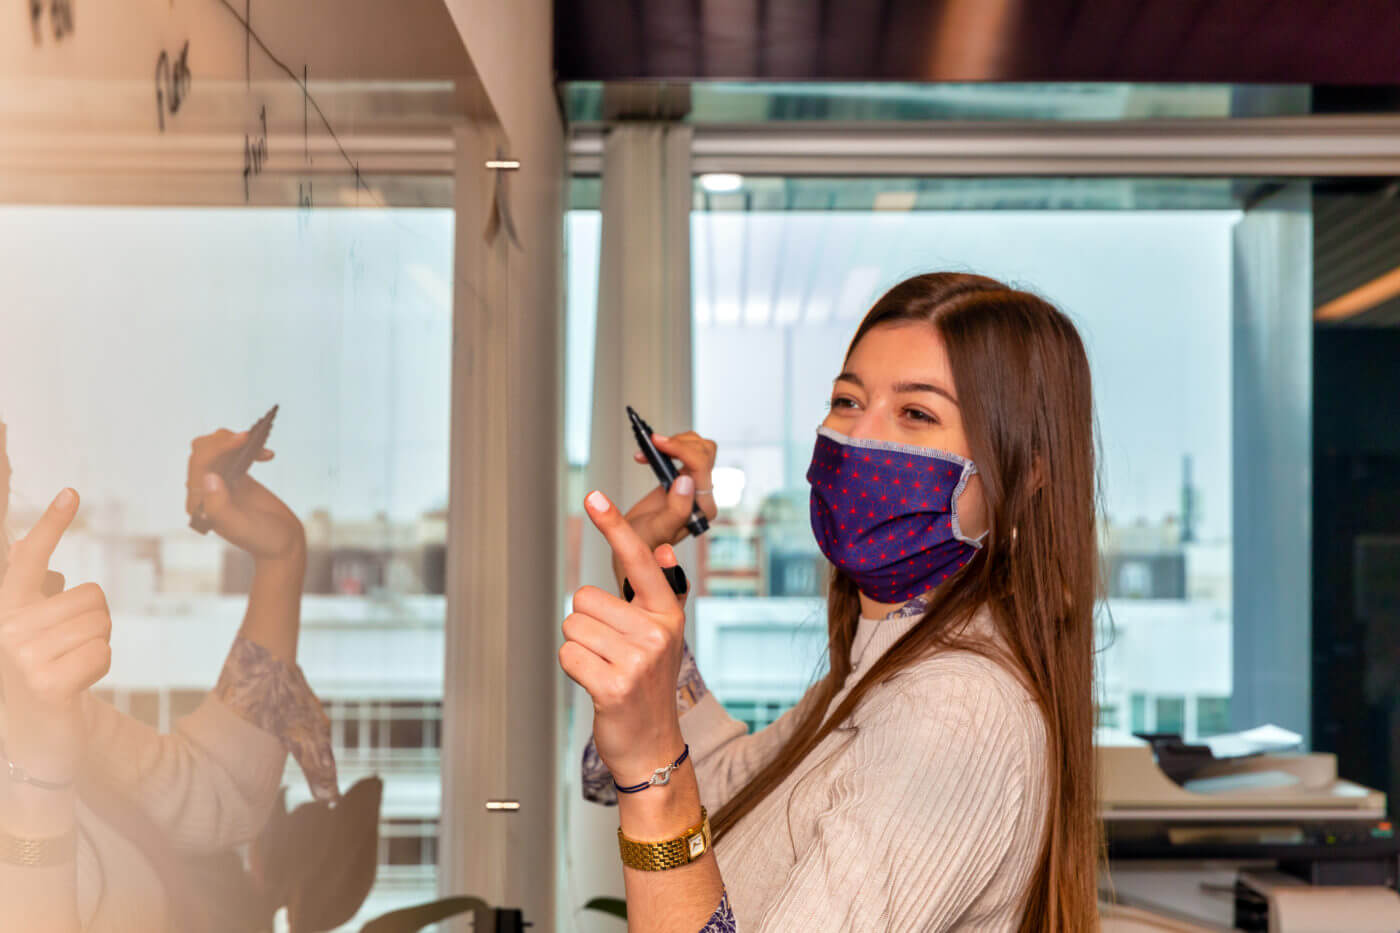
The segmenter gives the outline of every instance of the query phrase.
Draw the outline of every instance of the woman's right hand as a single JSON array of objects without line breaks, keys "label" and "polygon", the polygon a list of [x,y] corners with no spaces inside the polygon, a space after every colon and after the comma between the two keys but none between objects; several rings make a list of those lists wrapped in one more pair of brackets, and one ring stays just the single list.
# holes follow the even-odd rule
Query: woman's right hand
[{"label": "woman's right hand", "polygon": [[77,512],[78,496],[71,490],[62,491],[31,531],[11,547],[9,566],[0,585],[0,675],[5,689],[7,729],[6,751],[10,760],[35,778],[56,783],[71,782],[82,754],[80,696],[107,673],[110,666],[111,619],[104,593],[96,584],[85,584],[45,599],[42,588],[52,553]]},{"label": "woman's right hand", "polygon": [[685,617],[682,600],[673,593],[660,568],[677,566],[672,547],[648,548],[602,492],[594,491],[584,500],[587,514],[606,539],[618,563],[634,582],[636,597],[631,603],[593,586],[582,587],[573,595],[573,611],[563,622],[565,641],[558,658],[565,673],[591,694],[594,706],[593,737],[596,751],[616,781],[627,786],[645,780],[658,767],[678,757],[684,745],[678,721],[676,685],[682,660]]}]

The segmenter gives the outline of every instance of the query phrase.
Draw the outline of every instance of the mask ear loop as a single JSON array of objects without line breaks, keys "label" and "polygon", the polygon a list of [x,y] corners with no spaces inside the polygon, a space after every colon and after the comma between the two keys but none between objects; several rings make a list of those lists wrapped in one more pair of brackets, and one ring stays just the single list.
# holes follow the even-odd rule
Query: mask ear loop
[{"label": "mask ear loop", "polygon": [[962,474],[952,494],[950,505],[950,510],[953,534],[956,539],[979,549],[983,547],[989,533],[990,529],[985,530],[978,538],[970,538],[963,534],[960,521],[958,506],[961,495],[971,477],[978,472],[975,463],[968,461],[964,465]]}]

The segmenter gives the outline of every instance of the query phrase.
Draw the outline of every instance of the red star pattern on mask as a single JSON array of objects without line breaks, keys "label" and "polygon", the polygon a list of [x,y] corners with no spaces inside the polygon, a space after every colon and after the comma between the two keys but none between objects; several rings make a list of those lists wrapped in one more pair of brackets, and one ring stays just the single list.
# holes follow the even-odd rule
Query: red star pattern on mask
[{"label": "red star pattern on mask", "polygon": [[[967,563],[976,548],[952,535],[952,498],[941,482],[926,482],[921,478],[945,468],[952,478],[963,468],[932,452],[928,456],[871,454],[822,435],[818,440],[808,477],[813,489],[812,504],[813,527],[823,552],[842,570],[853,577],[863,592],[883,601],[897,601],[925,591],[942,582]],[[853,450],[859,463],[883,463],[886,471],[844,471],[842,463],[852,457]],[[920,495],[915,499],[894,493],[912,486]],[[905,545],[896,552],[892,545],[898,541]]]}]

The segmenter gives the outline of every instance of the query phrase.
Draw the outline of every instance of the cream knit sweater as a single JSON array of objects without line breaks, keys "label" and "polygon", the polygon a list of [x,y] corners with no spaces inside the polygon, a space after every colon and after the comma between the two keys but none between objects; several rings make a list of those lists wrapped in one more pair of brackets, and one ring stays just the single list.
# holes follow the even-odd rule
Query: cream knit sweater
[{"label": "cream knit sweater", "polygon": [[[194,853],[214,852],[252,839],[263,825],[274,804],[287,754],[278,738],[251,724],[211,694],[195,711],[179,720],[172,734],[162,734],[89,695],[83,696],[89,766],[108,784],[128,797],[162,830],[175,848]],[[171,929],[163,883],[139,849],[79,801],[77,809],[77,908],[84,933],[182,933]],[[21,883],[28,873],[73,871],[72,866],[39,869],[0,865],[0,870]],[[7,930],[3,909],[0,905],[0,930]]]},{"label": "cream knit sweater", "polygon": [[[848,721],[828,736],[778,789],[759,804],[714,849],[741,933],[825,933],[829,931],[1015,931],[1042,844],[1048,797],[1046,733],[1043,717],[1026,689],[999,664],[967,652],[950,652],[922,662],[872,691]],[[709,694],[682,716],[681,727],[695,762],[703,804],[713,813],[777,752],[812,697],[812,693],[772,725],[752,735]],[[861,619],[852,648],[853,672],[829,709],[834,709],[864,673],[918,618],[896,617],[879,621]],[[975,618],[969,632],[994,636],[986,613]]]}]

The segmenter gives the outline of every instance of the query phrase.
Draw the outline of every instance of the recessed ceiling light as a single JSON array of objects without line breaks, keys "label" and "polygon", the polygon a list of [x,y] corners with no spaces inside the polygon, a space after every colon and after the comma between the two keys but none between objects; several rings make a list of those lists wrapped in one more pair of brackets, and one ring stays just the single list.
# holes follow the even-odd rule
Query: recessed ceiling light
[{"label": "recessed ceiling light", "polygon": [[743,187],[743,175],[728,173],[707,173],[699,176],[700,185],[705,190],[712,193],[724,193],[738,191]]},{"label": "recessed ceiling light", "polygon": [[736,506],[742,501],[747,478],[741,469],[733,467],[716,467],[712,472],[713,493],[716,506],[720,508],[732,508]]}]

